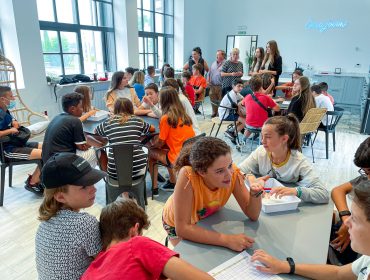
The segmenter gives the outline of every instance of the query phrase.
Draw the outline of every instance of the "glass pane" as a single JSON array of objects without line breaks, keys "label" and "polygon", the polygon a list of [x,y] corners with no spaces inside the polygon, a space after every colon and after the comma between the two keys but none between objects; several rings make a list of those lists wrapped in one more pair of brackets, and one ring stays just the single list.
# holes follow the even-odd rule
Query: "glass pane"
[{"label": "glass pane", "polygon": [[138,20],[138,31],[143,31],[142,22],[142,17],[141,10],[137,10]]},{"label": "glass pane", "polygon": [[174,15],[174,0],[165,0],[165,13],[167,14]]},{"label": "glass pane", "polygon": [[62,51],[65,53],[73,53],[78,52],[78,46],[77,33],[73,32],[60,32],[62,47]]},{"label": "glass pane", "polygon": [[83,59],[85,73],[95,73],[99,72],[100,73],[104,72],[103,48],[102,43],[102,36],[100,31],[81,30],[81,34]]},{"label": "glass pane", "polygon": [[164,10],[164,0],[155,0],[155,11],[158,12],[162,12],[163,14]]},{"label": "glass pane", "polygon": [[153,9],[152,4],[152,0],[143,0],[143,9],[150,10],[152,11]]},{"label": "glass pane", "polygon": [[51,76],[49,75],[55,76],[53,75],[59,76],[57,75],[62,75],[61,56],[59,55],[44,55],[44,60],[46,75]]},{"label": "glass pane", "polygon": [[154,54],[149,54],[148,57],[148,66],[154,66]]},{"label": "glass pane", "polygon": [[144,27],[144,31],[152,32],[154,31],[153,26],[153,14],[152,12],[144,11],[143,14]]},{"label": "glass pane", "polygon": [[58,21],[58,22],[67,23],[77,23],[76,20],[76,15],[75,11],[76,11],[74,3],[74,0],[55,0],[56,4],[57,17]]},{"label": "glass pane", "polygon": [[164,18],[162,14],[155,13],[155,30],[156,28],[155,32],[159,33],[163,33],[164,31],[163,23],[164,19]]},{"label": "glass pane", "polygon": [[165,16],[165,33],[168,34],[173,34],[173,17],[171,16]]},{"label": "glass pane", "polygon": [[41,21],[55,21],[54,15],[53,2],[52,0],[37,0],[38,19]]},{"label": "glass pane", "polygon": [[137,8],[141,8],[141,0],[137,0]]},{"label": "glass pane", "polygon": [[166,41],[167,45],[166,46],[166,62],[170,64],[171,65],[173,65],[174,57],[173,58],[174,52],[174,47],[173,38],[167,38]]},{"label": "glass pane", "polygon": [[63,55],[63,59],[65,72],[66,75],[74,74],[78,74],[81,73],[80,67],[79,56],[80,55],[76,55],[68,54],[67,55]]},{"label": "glass pane", "polygon": [[139,58],[140,69],[145,69],[144,60],[144,56],[145,55],[141,54],[140,53]]},{"label": "glass pane", "polygon": [[158,37],[158,61],[157,68],[163,67],[162,66],[164,63],[164,38],[162,37]]},{"label": "glass pane", "polygon": [[[114,72],[117,71],[116,60],[115,43],[115,39],[114,32],[106,32],[101,34],[104,36],[105,40],[105,45],[102,49],[105,54],[106,61],[105,70],[110,72]],[[100,66],[98,65],[97,69],[100,69]]]},{"label": "glass pane", "polygon": [[97,10],[98,26],[109,27],[113,27],[113,19],[112,4],[103,3],[101,2],[97,2]]},{"label": "glass pane", "polygon": [[85,25],[91,25],[96,26],[96,13],[95,6],[91,0],[78,0],[79,17],[80,23],[80,24]]},{"label": "glass pane", "polygon": [[41,40],[43,52],[46,53],[60,52],[59,42],[58,37],[57,31],[54,31],[40,30]]},{"label": "glass pane", "polygon": [[139,37],[138,39],[139,45],[139,53],[143,53],[144,52],[143,41],[143,37]]},{"label": "glass pane", "polygon": [[152,38],[148,38],[148,45],[146,51],[146,52],[151,53],[155,52],[154,51],[154,39]]}]

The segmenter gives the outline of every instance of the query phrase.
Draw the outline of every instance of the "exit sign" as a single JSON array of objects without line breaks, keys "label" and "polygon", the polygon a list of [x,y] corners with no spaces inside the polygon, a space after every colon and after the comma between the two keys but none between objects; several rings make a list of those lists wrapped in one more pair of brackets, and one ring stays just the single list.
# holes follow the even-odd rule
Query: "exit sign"
[{"label": "exit sign", "polygon": [[238,31],[238,35],[246,35],[246,31]]}]

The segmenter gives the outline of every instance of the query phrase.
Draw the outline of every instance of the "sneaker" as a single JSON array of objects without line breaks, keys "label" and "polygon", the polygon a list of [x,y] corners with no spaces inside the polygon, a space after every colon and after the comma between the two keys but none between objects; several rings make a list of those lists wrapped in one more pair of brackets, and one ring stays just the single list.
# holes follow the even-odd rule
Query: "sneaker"
[{"label": "sneaker", "polygon": [[158,182],[159,182],[163,183],[167,181],[166,180],[159,172],[157,178]]},{"label": "sneaker", "polygon": [[32,176],[33,175],[29,175],[29,176],[25,182],[25,189],[31,192],[32,192],[37,195],[42,197],[43,195],[44,190],[43,186],[39,183],[33,184],[30,183]]},{"label": "sneaker", "polygon": [[162,185],[161,189],[164,191],[168,192],[172,192],[174,191],[175,183],[171,183],[168,179],[167,182],[163,185]]},{"label": "sneaker", "polygon": [[195,111],[194,109],[194,113],[197,115],[201,115],[202,113],[198,110],[200,109],[196,109]]},{"label": "sneaker", "polygon": [[158,197],[159,195],[159,189],[157,188],[155,189],[153,189],[152,192],[153,197]]},{"label": "sneaker", "polygon": [[227,130],[227,131],[224,132],[224,135],[228,138],[229,138],[232,143],[235,144],[236,144],[236,135],[235,137],[234,133],[231,132]]}]

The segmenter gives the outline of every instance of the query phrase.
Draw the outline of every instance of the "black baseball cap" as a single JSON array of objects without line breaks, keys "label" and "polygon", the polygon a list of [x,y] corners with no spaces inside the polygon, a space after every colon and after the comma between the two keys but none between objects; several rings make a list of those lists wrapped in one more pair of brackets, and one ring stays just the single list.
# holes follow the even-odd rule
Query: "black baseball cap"
[{"label": "black baseball cap", "polygon": [[41,176],[41,180],[46,189],[51,189],[60,187],[68,184],[80,186],[87,186],[92,185],[96,183],[106,176],[105,172],[92,168],[88,162],[83,158],[73,153],[65,152],[55,154],[47,161],[42,170]]}]

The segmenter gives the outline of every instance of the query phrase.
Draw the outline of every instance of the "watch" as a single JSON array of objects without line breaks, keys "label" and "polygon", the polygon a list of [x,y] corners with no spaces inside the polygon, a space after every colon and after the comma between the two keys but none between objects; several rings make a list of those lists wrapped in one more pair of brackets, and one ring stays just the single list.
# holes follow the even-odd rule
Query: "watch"
[{"label": "watch", "polygon": [[286,261],[287,260],[290,267],[290,271],[289,274],[294,274],[295,272],[295,265],[294,261],[291,257],[287,257]]},{"label": "watch", "polygon": [[350,216],[351,214],[351,212],[347,210],[343,210],[345,211],[339,211],[339,215],[340,219],[344,216]]}]

